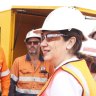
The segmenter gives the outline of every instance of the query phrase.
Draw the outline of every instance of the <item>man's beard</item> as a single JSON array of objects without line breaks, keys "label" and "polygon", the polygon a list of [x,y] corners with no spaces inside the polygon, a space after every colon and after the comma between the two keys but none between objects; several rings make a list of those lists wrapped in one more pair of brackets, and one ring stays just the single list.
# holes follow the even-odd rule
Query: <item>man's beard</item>
[{"label": "man's beard", "polygon": [[37,51],[34,51],[30,52],[30,55],[36,55],[37,53]]},{"label": "man's beard", "polygon": [[31,55],[36,55],[37,53],[37,49],[36,48],[32,46],[31,48],[33,48],[35,50],[30,51],[31,50],[30,48],[29,53]]}]

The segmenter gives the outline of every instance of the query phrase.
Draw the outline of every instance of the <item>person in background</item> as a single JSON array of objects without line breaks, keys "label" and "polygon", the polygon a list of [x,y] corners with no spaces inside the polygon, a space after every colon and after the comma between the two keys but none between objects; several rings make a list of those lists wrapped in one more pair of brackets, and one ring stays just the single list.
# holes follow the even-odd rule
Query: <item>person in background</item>
[{"label": "person in background", "polygon": [[[85,54],[87,55],[82,57],[85,57],[86,61],[87,59],[87,64],[90,63],[90,68],[89,68],[91,72],[93,77],[95,80],[96,82],[96,45],[95,47],[96,43],[96,40],[95,42],[96,38],[96,26],[95,26],[92,31],[88,36],[87,40],[81,45],[83,45],[80,51],[81,52],[84,54]],[[90,46],[90,44],[91,44],[91,45]],[[87,57],[86,58],[86,56],[87,56]],[[89,57],[90,57],[90,58],[89,59]],[[90,62],[91,61],[93,62]],[[88,65],[88,67],[89,67],[89,66]]]},{"label": "person in background", "polygon": [[92,65],[91,66],[91,72],[94,79],[96,82],[96,58],[93,57],[94,61]]},{"label": "person in background", "polygon": [[5,56],[4,51],[0,46],[0,77],[1,83],[0,81],[1,85],[1,96],[8,96],[10,83],[10,72],[8,67],[6,63],[6,59]]},{"label": "person in background", "polygon": [[49,61],[50,63],[51,64],[55,66],[55,71],[43,88],[41,92],[40,92],[38,96],[96,96],[96,83],[93,78],[87,65],[85,60],[83,59],[79,59],[78,56],[80,48],[82,44],[82,37],[84,33],[86,30],[86,28],[84,16],[77,8],[65,6],[66,7],[61,7],[56,9],[49,14],[44,21],[42,28],[36,29],[35,32],[40,33],[41,31],[42,36],[41,47],[45,61]]},{"label": "person in background", "polygon": [[96,81],[96,58],[93,56],[85,54],[82,54],[81,57],[86,60],[86,62],[91,73],[95,81]]},{"label": "person in background", "polygon": [[90,38],[96,40],[96,28],[92,33],[87,36]]},{"label": "person in background", "polygon": [[[94,62],[91,67],[91,72],[96,82],[96,55],[91,57],[95,58],[94,59]],[[88,37],[94,40],[95,40],[96,40],[96,25],[95,27],[91,33],[90,33]],[[96,54],[96,50],[94,53]],[[94,45],[95,45],[95,44],[94,43]],[[96,41],[95,41],[95,42],[96,42]]]},{"label": "person in background", "polygon": [[92,37],[95,41],[96,39],[96,31],[92,34]]},{"label": "person in background", "polygon": [[24,41],[26,45],[28,52],[26,55],[22,56],[16,58],[12,66],[11,71],[11,83],[9,92],[9,96],[37,96],[37,95],[46,82],[53,72],[54,71],[54,67],[49,65],[47,61],[46,63],[41,56],[40,44],[41,42],[41,35],[39,34],[37,34],[33,32],[35,30],[32,30],[28,32]]}]

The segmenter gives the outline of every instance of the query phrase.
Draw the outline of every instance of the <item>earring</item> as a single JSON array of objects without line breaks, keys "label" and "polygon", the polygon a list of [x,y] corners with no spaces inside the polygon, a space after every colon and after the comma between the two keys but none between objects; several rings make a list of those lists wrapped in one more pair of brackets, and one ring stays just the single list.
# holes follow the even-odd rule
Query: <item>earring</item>
[{"label": "earring", "polygon": [[71,49],[71,46],[67,46],[66,48],[67,50]]}]

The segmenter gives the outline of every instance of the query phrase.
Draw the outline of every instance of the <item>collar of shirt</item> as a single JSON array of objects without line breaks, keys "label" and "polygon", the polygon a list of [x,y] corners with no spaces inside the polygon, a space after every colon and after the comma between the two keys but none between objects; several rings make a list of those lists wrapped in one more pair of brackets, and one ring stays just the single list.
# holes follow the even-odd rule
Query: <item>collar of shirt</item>
[{"label": "collar of shirt", "polygon": [[26,59],[27,61],[31,61],[30,55],[27,53],[26,55]]},{"label": "collar of shirt", "polygon": [[[26,55],[26,59],[27,61],[31,61],[30,55],[27,53]],[[41,54],[39,57],[40,62],[41,61],[45,61],[44,60],[42,56]]]},{"label": "collar of shirt", "polygon": [[64,61],[55,68],[55,70],[56,70],[62,66],[63,65],[67,63],[68,62],[79,60],[77,57],[73,57],[69,59],[65,61]]}]

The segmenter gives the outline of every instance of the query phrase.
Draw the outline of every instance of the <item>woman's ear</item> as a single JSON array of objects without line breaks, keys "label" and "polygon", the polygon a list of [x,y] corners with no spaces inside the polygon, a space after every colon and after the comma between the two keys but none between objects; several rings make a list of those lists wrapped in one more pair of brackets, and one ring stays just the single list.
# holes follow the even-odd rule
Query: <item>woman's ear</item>
[{"label": "woman's ear", "polygon": [[75,37],[71,37],[67,42],[67,45],[66,49],[68,49],[68,50],[72,48],[74,45],[76,41],[76,38]]}]

